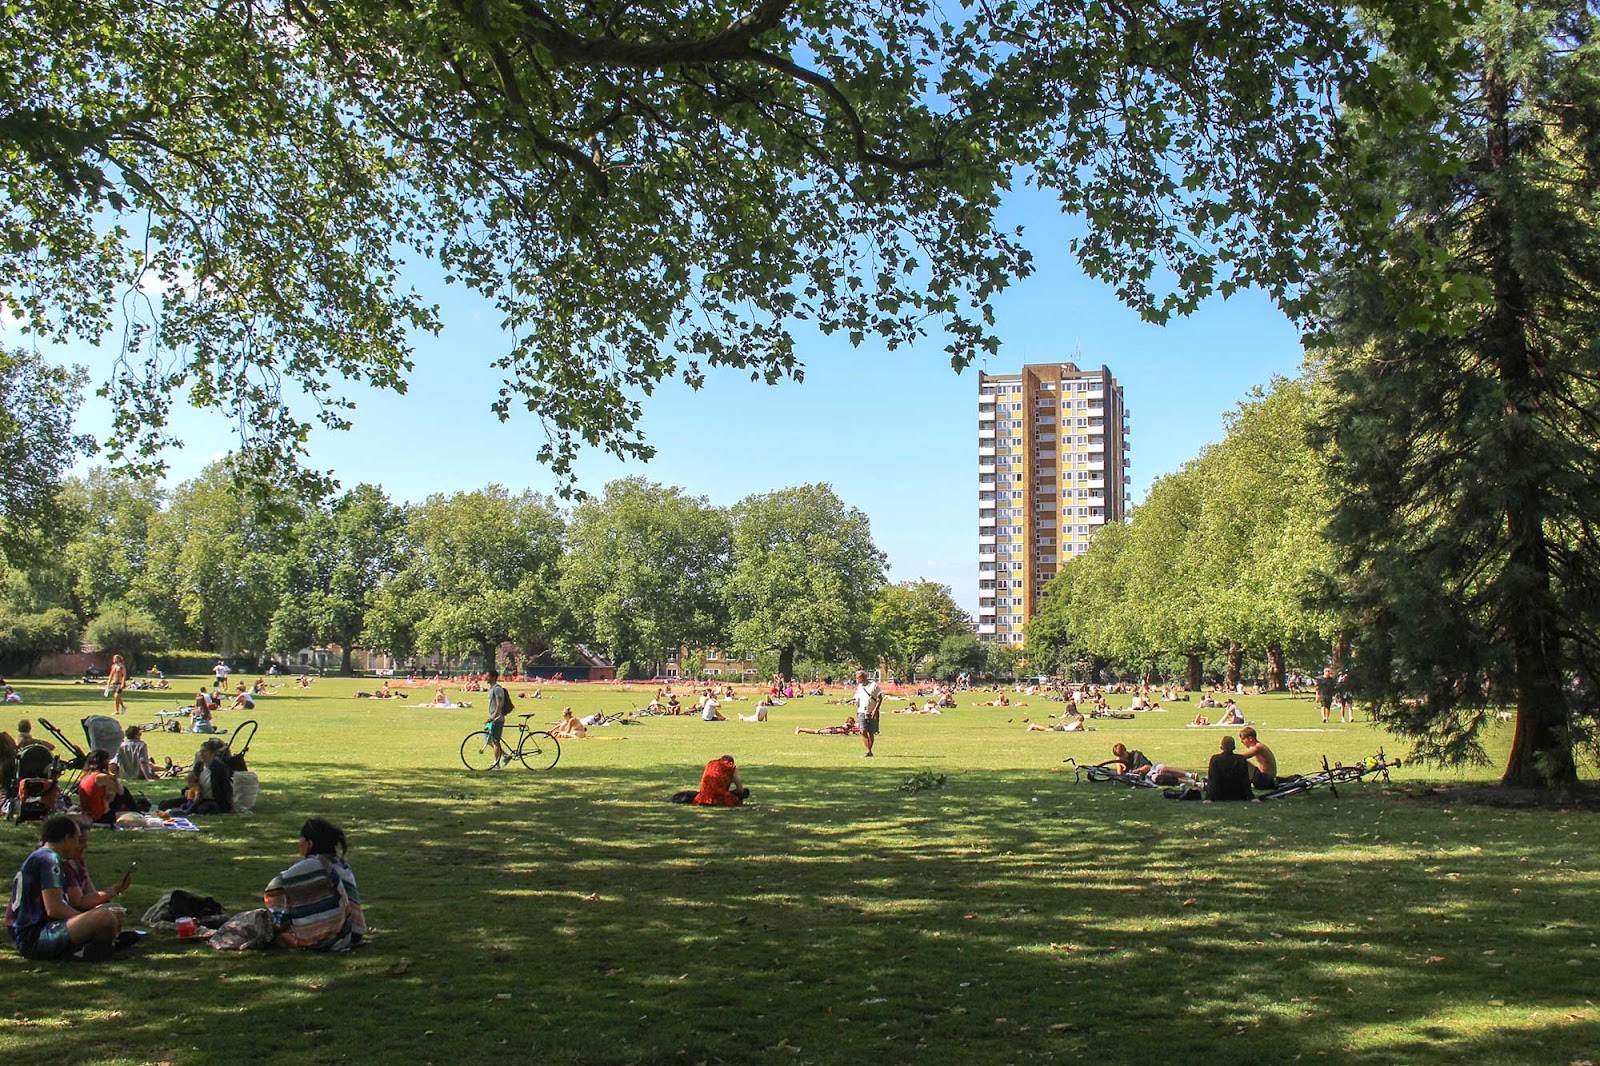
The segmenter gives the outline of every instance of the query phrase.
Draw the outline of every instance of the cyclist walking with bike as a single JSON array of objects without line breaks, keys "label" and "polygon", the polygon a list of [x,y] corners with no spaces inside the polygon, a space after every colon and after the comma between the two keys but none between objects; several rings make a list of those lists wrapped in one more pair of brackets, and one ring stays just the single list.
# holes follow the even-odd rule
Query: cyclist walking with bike
[{"label": "cyclist walking with bike", "polygon": [[489,685],[488,694],[489,713],[486,725],[495,754],[495,760],[490,769],[500,769],[511,761],[505,752],[502,739],[506,716],[510,708],[510,698],[504,687],[500,685],[498,672],[492,668],[485,674]]}]

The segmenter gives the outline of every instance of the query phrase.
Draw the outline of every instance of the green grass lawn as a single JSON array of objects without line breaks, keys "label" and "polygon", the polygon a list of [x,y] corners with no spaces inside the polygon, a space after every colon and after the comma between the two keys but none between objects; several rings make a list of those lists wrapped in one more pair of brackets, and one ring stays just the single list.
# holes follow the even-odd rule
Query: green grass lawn
[{"label": "green grass lawn", "polygon": [[[841,722],[847,709],[811,697],[776,709],[769,724],[663,719],[596,732],[628,739],[568,742],[554,771],[469,774],[455,752],[482,709],[440,711],[348,698],[375,683],[322,679],[306,692],[283,687],[262,701],[251,763],[264,784],[255,814],[206,820],[204,833],[97,832],[89,863],[101,885],[141,860],[128,906],[135,918],[165,889],[184,887],[217,896],[233,911],[258,906],[263,885],[294,860],[299,821],[317,813],[345,827],[373,933],[371,945],[347,956],[220,952],[158,932],[136,953],[100,966],[0,960],[0,1062],[501,1061],[542,1063],[1141,1062],[1567,1063],[1600,1057],[1599,950],[1592,917],[1600,900],[1600,838],[1593,815],[1490,809],[1404,795],[1425,781],[1493,779],[1497,766],[1457,776],[1405,767],[1389,791],[1370,783],[1269,804],[1207,806],[1166,801],[1157,792],[1075,782],[1061,760],[1099,761],[1119,739],[1169,763],[1203,768],[1220,731],[1184,728],[1192,703],[1081,735],[1024,733],[1059,705],[977,709],[978,693],[941,717],[887,715],[877,759],[863,760],[858,738],[797,736],[792,729]],[[1312,701],[1271,695],[1241,701],[1287,772],[1401,747],[1367,725],[1321,727]],[[668,793],[695,785],[705,760],[732,752],[756,798],[742,810],[691,809],[666,803]],[[80,734],[78,719],[110,706],[88,686],[23,682],[24,711]],[[649,688],[545,686],[546,699],[517,706],[553,722],[568,703],[580,713],[644,704]],[[0,865],[12,872],[34,845],[35,826],[0,826]],[[152,735],[156,757],[192,758],[194,736]],[[948,776],[944,790],[904,793],[900,783],[924,768]],[[132,720],[179,701],[131,693]]]}]

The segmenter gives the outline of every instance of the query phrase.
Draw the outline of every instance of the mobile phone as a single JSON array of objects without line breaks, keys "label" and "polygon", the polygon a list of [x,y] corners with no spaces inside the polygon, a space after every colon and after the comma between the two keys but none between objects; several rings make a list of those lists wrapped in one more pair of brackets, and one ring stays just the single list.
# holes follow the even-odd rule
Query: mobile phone
[{"label": "mobile phone", "polygon": [[130,864],[125,874],[125,876],[131,877],[138,867],[139,863],[139,859],[134,859]]}]

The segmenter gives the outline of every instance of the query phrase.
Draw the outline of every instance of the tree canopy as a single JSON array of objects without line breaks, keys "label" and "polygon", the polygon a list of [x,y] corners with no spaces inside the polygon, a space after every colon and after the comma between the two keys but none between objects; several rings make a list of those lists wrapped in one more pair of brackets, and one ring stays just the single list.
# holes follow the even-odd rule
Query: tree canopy
[{"label": "tree canopy", "polygon": [[[119,325],[123,354],[107,390],[118,406],[111,455],[135,464],[158,461],[172,404],[186,400],[239,422],[246,471],[297,471],[311,421],[348,424],[344,379],[404,390],[416,333],[440,329],[440,314],[409,285],[420,262],[489,298],[503,316],[508,346],[491,357],[504,382],[492,405],[504,418],[525,407],[548,431],[539,456],[565,475],[583,443],[642,458],[641,402],[659,381],[733,366],[770,382],[803,374],[794,339],[800,327],[901,346],[937,334],[956,368],[996,348],[993,297],[1032,268],[1020,234],[998,223],[1001,195],[1022,180],[1048,190],[1091,227],[1074,248],[1083,267],[1154,321],[1251,282],[1289,299],[1320,259],[1330,138],[1340,95],[1379,96],[1364,83],[1370,47],[1342,8],[1308,0],[1251,0],[1219,10],[1208,0],[1025,2],[934,10],[921,0],[875,5],[607,0],[556,6],[505,0],[443,6],[316,0],[149,4],[135,12],[106,0],[40,0],[8,12],[11,43],[0,60],[0,305],[38,337],[94,339]],[[1435,41],[1456,15],[1454,0],[1369,0],[1366,8],[1416,31],[1387,42],[1419,70],[1436,70]]]}]

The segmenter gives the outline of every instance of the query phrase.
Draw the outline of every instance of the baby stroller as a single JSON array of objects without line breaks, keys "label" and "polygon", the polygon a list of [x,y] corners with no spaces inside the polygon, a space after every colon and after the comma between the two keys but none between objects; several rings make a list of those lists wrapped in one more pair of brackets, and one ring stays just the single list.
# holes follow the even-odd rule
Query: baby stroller
[{"label": "baby stroller", "polygon": [[245,756],[259,725],[256,720],[247,720],[234,727],[231,740],[227,742],[220,756],[235,773],[248,770]]},{"label": "baby stroller", "polygon": [[56,811],[59,795],[59,779],[63,765],[54,752],[43,744],[31,743],[20,749],[15,760],[6,772],[7,780],[1,783],[5,816],[16,823],[44,819]]}]

